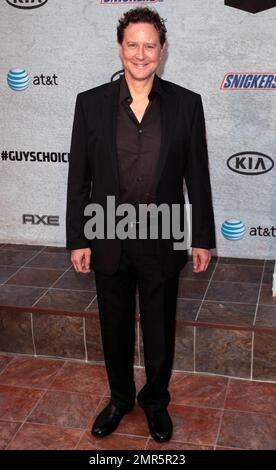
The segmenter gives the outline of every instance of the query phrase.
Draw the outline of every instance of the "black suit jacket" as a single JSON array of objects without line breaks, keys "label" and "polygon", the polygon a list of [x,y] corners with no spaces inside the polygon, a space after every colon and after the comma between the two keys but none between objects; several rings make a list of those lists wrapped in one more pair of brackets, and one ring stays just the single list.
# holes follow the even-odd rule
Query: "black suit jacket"
[{"label": "black suit jacket", "polygon": [[[106,196],[112,195],[119,199],[119,188],[118,167],[116,155],[116,120],[121,79],[77,94],[69,162],[66,223],[66,248],[70,250],[90,247],[92,251],[91,264],[92,269],[108,274],[114,273],[118,267],[121,253],[121,241],[104,239],[87,240],[84,234],[84,226],[87,219],[84,215],[84,209],[91,201],[105,206]],[[215,235],[207,152],[204,116],[201,98],[198,94],[155,76],[159,82],[161,90],[161,149],[158,172],[157,204],[184,204],[183,182],[185,178],[190,203],[192,204],[192,246],[207,249],[215,247]],[[187,251],[174,251],[173,246],[174,239],[158,239],[160,261],[166,275],[172,275],[184,266],[187,260]]]}]

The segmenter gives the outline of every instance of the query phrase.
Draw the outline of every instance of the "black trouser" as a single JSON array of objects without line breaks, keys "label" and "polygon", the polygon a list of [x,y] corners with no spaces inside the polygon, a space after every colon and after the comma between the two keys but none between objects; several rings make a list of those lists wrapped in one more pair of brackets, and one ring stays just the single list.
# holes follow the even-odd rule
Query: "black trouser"
[{"label": "black trouser", "polygon": [[118,271],[112,275],[107,275],[97,272],[95,274],[105,363],[107,371],[111,393],[111,401],[122,408],[129,408],[134,405],[136,394],[133,365],[134,361],[135,341],[136,284],[138,286],[140,309],[140,319],[143,335],[145,367],[147,382],[137,395],[138,402],[143,409],[154,410],[166,407],[170,400],[168,388],[173,363],[175,336],[175,318],[179,273],[173,277],[167,279],[162,272],[158,262],[156,240],[127,240],[122,241],[122,255]]}]

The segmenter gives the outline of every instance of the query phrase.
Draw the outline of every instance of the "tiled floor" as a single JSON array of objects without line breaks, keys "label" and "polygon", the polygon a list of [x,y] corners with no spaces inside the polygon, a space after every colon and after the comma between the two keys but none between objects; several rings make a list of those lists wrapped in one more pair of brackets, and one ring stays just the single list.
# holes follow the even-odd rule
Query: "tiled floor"
[{"label": "tiled floor", "polygon": [[[7,449],[203,449],[276,449],[276,384],[268,381],[275,381],[276,303],[271,294],[273,261],[223,258],[214,258],[206,273],[194,275],[190,261],[181,273],[178,297],[176,351],[175,368],[192,372],[174,372],[170,383],[171,400],[169,408],[174,424],[173,440],[166,444],[158,444],[150,438],[145,417],[138,405],[131,414],[125,416],[114,434],[101,440],[92,439],[90,431],[95,416],[108,402],[108,389],[104,365],[94,362],[102,360],[95,332],[99,333],[94,314],[97,306],[94,277],[76,274],[71,265],[68,252],[62,248],[38,246],[0,244],[0,294],[2,351],[17,351],[26,355],[0,352],[0,448]],[[137,392],[144,384],[144,369],[136,366]],[[241,374],[244,378],[263,379],[267,382],[234,379]],[[6,335],[14,335],[12,344],[19,349],[5,349],[12,338]],[[41,356],[61,356],[65,359],[33,357],[34,352]],[[143,364],[141,343],[138,364]],[[19,312],[11,308],[19,305],[25,310]],[[256,336],[251,344],[252,327]],[[81,328],[84,314],[86,329]],[[30,320],[30,312],[39,308]],[[218,375],[205,375],[214,370]],[[253,345],[255,350],[253,375]],[[66,357],[83,359],[78,361]],[[56,336],[50,336],[55,329]],[[84,349],[83,334],[86,341]]]},{"label": "tiled floor", "polygon": [[[195,274],[192,269],[192,262],[188,262],[181,273],[178,294],[179,300],[178,319],[195,320],[239,325],[256,324],[263,326],[276,327],[276,301],[272,297],[272,277],[275,261],[271,260],[242,259],[232,258],[219,258],[213,257],[207,272]],[[44,246],[8,244],[0,244],[0,305],[4,305],[51,309],[78,312],[89,312],[96,306],[96,290],[94,277],[76,273],[71,265],[69,251],[63,248]],[[181,309],[181,303],[185,308]]]},{"label": "tiled floor", "polygon": [[[170,384],[171,401],[169,407],[174,425],[173,439],[168,443],[159,444],[150,438],[144,413],[137,405],[133,411],[124,417],[115,433],[103,439],[96,439],[91,436],[90,432],[95,416],[109,401],[106,373],[103,365],[16,355],[1,353],[0,358],[0,449],[68,449],[119,449],[156,449],[187,450],[192,449],[205,450],[228,449],[276,449],[276,384],[238,380],[215,376],[174,372]],[[135,368],[137,390],[144,385],[144,372],[142,368]]]}]

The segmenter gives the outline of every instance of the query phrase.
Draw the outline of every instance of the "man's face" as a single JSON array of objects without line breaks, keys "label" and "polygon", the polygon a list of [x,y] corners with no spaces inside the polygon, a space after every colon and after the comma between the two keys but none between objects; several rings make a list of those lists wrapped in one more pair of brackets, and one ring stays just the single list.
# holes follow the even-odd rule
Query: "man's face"
[{"label": "man's face", "polygon": [[146,23],[130,23],[124,31],[124,36],[122,44],[118,44],[121,59],[124,66],[126,76],[129,76],[133,79],[141,81],[148,79],[155,73],[160,61],[163,49],[160,43],[159,35],[153,24]]}]

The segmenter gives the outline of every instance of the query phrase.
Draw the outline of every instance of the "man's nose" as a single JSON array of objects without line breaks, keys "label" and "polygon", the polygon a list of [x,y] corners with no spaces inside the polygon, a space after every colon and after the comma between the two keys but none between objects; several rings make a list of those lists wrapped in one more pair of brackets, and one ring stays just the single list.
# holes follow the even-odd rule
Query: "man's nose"
[{"label": "man's nose", "polygon": [[139,46],[137,50],[137,57],[138,59],[143,60],[145,56],[145,53],[144,46]]}]

